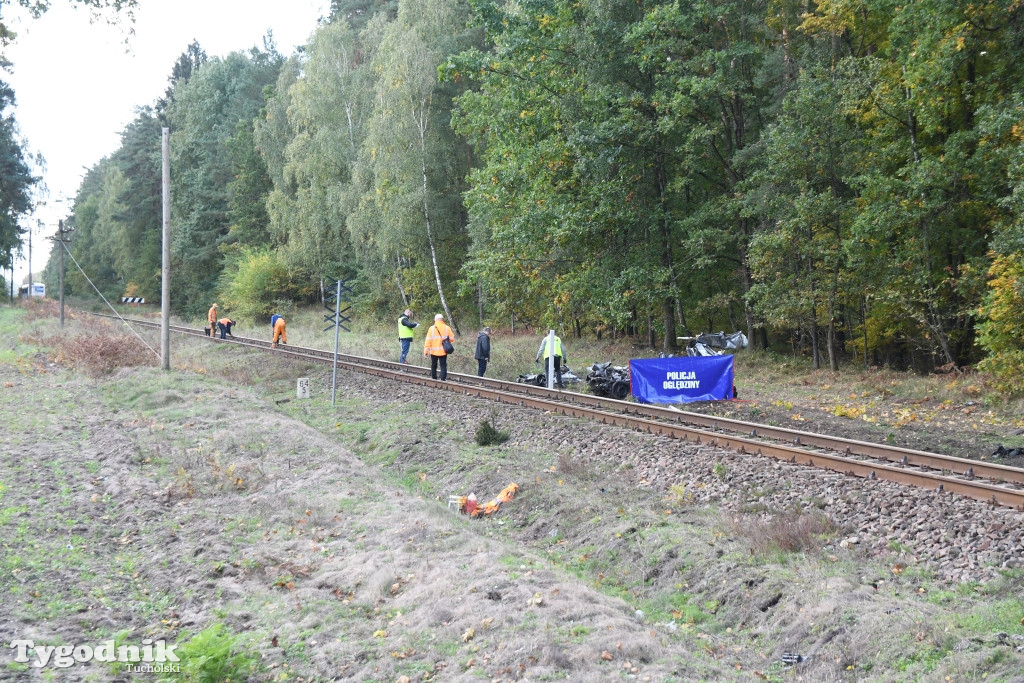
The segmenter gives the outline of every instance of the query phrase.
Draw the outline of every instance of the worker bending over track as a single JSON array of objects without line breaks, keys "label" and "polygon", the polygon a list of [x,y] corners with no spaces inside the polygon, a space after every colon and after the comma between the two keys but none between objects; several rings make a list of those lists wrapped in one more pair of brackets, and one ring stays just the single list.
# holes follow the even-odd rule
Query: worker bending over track
[{"label": "worker bending over track", "polygon": [[286,323],[283,317],[275,313],[271,318],[272,332],[272,348],[276,348],[279,340],[283,344],[287,344],[286,327]]},{"label": "worker bending over track", "polygon": [[234,336],[231,331],[231,327],[235,324],[235,321],[226,317],[217,320],[217,326],[220,332],[220,338],[225,340],[226,336],[234,339]]}]

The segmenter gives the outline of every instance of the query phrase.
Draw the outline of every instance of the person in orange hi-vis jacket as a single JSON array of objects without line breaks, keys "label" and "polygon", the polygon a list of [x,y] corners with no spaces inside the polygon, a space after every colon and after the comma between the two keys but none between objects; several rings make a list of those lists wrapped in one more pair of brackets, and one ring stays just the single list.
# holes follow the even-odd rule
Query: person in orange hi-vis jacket
[{"label": "person in orange hi-vis jacket", "polygon": [[218,304],[214,302],[208,312],[208,321],[210,329],[210,336],[215,338],[217,330],[217,320]]},{"label": "person in orange hi-vis jacket", "polygon": [[278,314],[274,314],[271,318],[272,330],[272,348],[276,348],[279,340],[282,344],[287,344],[286,325],[284,318]]},{"label": "person in orange hi-vis jacket", "polygon": [[217,320],[217,326],[220,332],[220,338],[223,339],[230,336],[234,340],[234,336],[231,330],[232,326],[237,323],[232,319],[226,317]]},{"label": "person in orange hi-vis jacket", "polygon": [[434,324],[428,329],[425,341],[424,356],[430,358],[432,379],[438,379],[437,373],[438,365],[440,365],[440,380],[445,382],[447,375],[447,352],[444,347],[444,340],[454,343],[455,336],[451,328],[446,325],[442,314],[436,314],[434,318]]}]

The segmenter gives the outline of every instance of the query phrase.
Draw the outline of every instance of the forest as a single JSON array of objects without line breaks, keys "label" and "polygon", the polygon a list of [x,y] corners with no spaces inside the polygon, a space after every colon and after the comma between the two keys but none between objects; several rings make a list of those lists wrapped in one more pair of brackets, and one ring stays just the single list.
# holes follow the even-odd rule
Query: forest
[{"label": "forest", "polygon": [[[88,170],[66,221],[75,229],[65,291],[88,297],[93,282],[105,295],[159,298],[161,245],[161,128],[170,128],[172,311],[200,317],[214,300],[237,316],[256,318],[278,308],[319,301],[326,283],[346,279],[357,293],[357,314],[390,322],[405,306],[426,313],[443,312],[463,334],[478,324],[557,327],[569,336],[626,337],[657,350],[677,351],[677,337],[717,329],[745,331],[755,351],[770,348],[804,354],[818,367],[886,365],[926,372],[973,367],[990,374],[994,387],[1008,395],[1024,392],[1024,5],[1021,1],[882,0],[336,0],[305,47],[282,56],[268,34],[262,47],[211,57],[193,42],[170,69],[166,96],[138,110],[115,152]],[[59,287],[55,257],[43,274],[50,293]]]}]

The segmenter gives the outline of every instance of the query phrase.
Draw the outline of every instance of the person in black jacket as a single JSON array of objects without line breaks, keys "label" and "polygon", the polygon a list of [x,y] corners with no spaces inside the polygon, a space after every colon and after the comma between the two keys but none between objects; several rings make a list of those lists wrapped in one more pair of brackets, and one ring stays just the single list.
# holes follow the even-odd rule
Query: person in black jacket
[{"label": "person in black jacket", "polygon": [[490,354],[490,342],[491,328],[485,327],[478,335],[476,342],[476,347],[474,356],[478,362],[478,376],[482,377],[484,375]]}]

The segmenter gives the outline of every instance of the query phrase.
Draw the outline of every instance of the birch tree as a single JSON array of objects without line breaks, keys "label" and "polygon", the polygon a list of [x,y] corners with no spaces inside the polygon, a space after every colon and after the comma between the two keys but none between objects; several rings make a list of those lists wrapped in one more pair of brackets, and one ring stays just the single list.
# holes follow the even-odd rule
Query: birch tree
[{"label": "birch tree", "polygon": [[455,329],[459,332],[447,290],[457,274],[466,248],[460,184],[466,169],[462,155],[465,145],[450,129],[452,85],[438,82],[438,65],[459,47],[462,20],[456,3],[444,0],[402,1],[397,19],[383,27],[382,38],[372,62],[375,79],[375,112],[369,126],[364,154],[372,176],[375,207],[381,221],[377,246],[388,259],[406,257],[412,265],[425,256],[441,308]]}]

